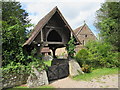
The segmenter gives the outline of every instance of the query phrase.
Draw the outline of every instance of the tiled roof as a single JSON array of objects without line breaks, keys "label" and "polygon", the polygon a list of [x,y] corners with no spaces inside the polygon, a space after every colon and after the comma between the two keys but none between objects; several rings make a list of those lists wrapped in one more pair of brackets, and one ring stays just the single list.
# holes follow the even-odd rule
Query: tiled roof
[{"label": "tiled roof", "polygon": [[74,30],[73,30],[76,36],[78,36],[82,30],[85,30],[83,29],[86,25],[88,27],[88,31],[89,29],[92,35],[93,34],[95,37],[96,39],[96,36],[94,34],[87,25],[88,24],[84,23],[85,24],[79,27]]},{"label": "tiled roof", "polygon": [[76,35],[78,31],[81,30],[82,26],[78,27],[78,28],[74,30],[74,32]]}]

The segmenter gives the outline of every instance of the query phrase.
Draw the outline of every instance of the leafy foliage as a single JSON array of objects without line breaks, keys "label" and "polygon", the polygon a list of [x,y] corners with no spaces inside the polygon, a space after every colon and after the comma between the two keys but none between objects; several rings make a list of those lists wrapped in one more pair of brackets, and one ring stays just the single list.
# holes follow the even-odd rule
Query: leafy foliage
[{"label": "leafy foliage", "polygon": [[76,55],[76,57],[75,57],[77,61],[80,65],[81,66],[84,64],[88,64],[89,63],[88,58],[88,53],[86,49],[81,49]]},{"label": "leafy foliage", "polygon": [[2,7],[3,5],[2,12],[2,52],[3,50],[2,55],[2,64],[3,78],[5,78],[7,74],[12,74],[10,75],[17,74],[23,74],[27,73],[27,74],[31,72],[31,63],[27,62],[29,61],[28,57],[23,54],[23,50],[22,46],[26,39],[27,33],[25,32],[29,32],[27,30],[27,28],[31,26],[32,25],[28,22],[31,21],[27,18],[28,14],[25,10],[21,9],[21,4],[18,2],[2,2]]},{"label": "leafy foliage", "polygon": [[2,19],[3,21],[7,21],[7,23],[11,26],[16,24],[16,22],[14,18],[10,18],[12,17],[16,17],[21,23],[21,24],[25,25],[29,24],[30,20],[28,18],[28,14],[25,10],[20,7],[22,7],[20,3],[19,2],[15,2],[11,1],[7,2],[2,1],[2,8],[3,6],[2,11]]},{"label": "leafy foliage", "polygon": [[19,63],[17,63],[11,62],[11,63],[6,66],[7,67],[2,68],[3,72],[2,71],[4,79],[7,74],[9,74],[7,75],[14,74],[29,74],[30,72],[30,67],[28,66],[23,65]]},{"label": "leafy foliage", "polygon": [[91,63],[92,66],[95,67],[118,67],[119,66],[118,57],[118,52],[116,52],[114,51],[113,53],[113,48],[110,44],[97,41],[92,41],[88,43],[87,43],[86,47],[88,51],[89,55],[89,59]]},{"label": "leafy foliage", "polygon": [[23,49],[22,46],[25,41],[27,37],[27,32],[29,31],[26,29],[32,25],[29,22],[28,17],[27,19],[28,14],[25,10],[21,9],[21,6],[19,2],[2,2],[3,7],[2,12],[3,15],[2,20],[2,32],[3,38],[2,43],[3,41],[3,46],[2,48],[3,54],[2,58],[3,60],[2,64],[3,76],[4,74],[3,78],[5,78],[7,74],[11,74],[10,75],[14,74],[18,74],[31,73],[31,66],[33,66],[40,70],[45,69],[46,69],[46,67],[43,62],[41,58],[41,56],[35,55],[36,51],[37,50],[32,50],[31,54],[32,55],[28,56],[23,53]]},{"label": "leafy foliage", "polygon": [[22,48],[22,44],[25,38],[22,37],[22,33],[24,35],[22,32],[23,28],[20,27],[24,27],[20,25],[20,23],[15,24],[17,25],[10,26],[7,24],[3,22],[3,30],[2,28],[3,32],[3,48],[2,46],[3,54],[3,66],[7,65],[8,64],[12,61],[19,62],[23,63],[25,60],[25,58],[23,54]]},{"label": "leafy foliage", "polygon": [[89,54],[87,50],[86,49],[82,49],[76,54],[75,58],[76,60],[82,68],[82,71],[86,73],[90,73],[91,71],[91,66],[89,65],[90,63]]},{"label": "leafy foliage", "polygon": [[75,49],[74,51],[75,47],[74,43],[74,39],[75,38],[71,37],[70,42],[69,40],[67,47],[66,45],[66,49],[67,51],[69,56],[72,58],[74,57]]},{"label": "leafy foliage", "polygon": [[2,39],[3,37],[2,42],[3,42],[2,47],[3,55],[2,57],[3,61],[2,66],[6,66],[12,62],[13,61],[17,63],[26,64],[25,60],[26,58],[23,53],[22,46],[22,45],[25,41],[26,37],[26,34],[27,28],[31,26],[31,24],[29,24],[29,21],[27,17],[28,15],[29,14],[24,11],[26,10],[21,9],[21,6],[19,2],[2,2],[3,9],[2,10],[2,16],[3,14],[2,21]]},{"label": "leafy foliage", "polygon": [[[79,63],[83,65],[87,63],[87,64],[92,66],[93,67],[118,67],[120,64],[118,60],[119,60],[118,54],[119,54],[120,49],[119,44],[120,46],[119,38],[120,40],[120,24],[119,26],[120,20],[119,21],[120,15],[119,16],[120,7],[120,2],[106,2],[102,4],[100,9],[97,11],[97,15],[95,25],[98,29],[100,31],[99,36],[100,34],[100,40],[98,41],[94,41],[88,42],[86,46],[86,49],[87,50],[78,52],[78,55],[76,55],[76,58]],[[88,54],[89,55],[85,55],[85,51],[87,52]]]},{"label": "leafy foliage", "polygon": [[[117,47],[118,51],[120,51],[120,46],[119,48],[120,43],[119,38],[120,40],[120,29],[119,29],[120,27],[119,22],[120,24],[120,19],[119,21],[120,15],[120,11],[119,13],[120,9],[120,2],[106,2],[102,4],[100,9],[97,11],[97,15],[96,19],[97,19],[95,24],[97,28],[98,28],[100,32],[100,36],[103,41],[108,42],[112,45],[116,47]],[[115,47],[114,49],[116,49]]]},{"label": "leafy foliage", "polygon": [[82,66],[82,71],[86,73],[88,73],[92,72],[92,67],[90,65],[84,64]]},{"label": "leafy foliage", "polygon": [[42,60],[42,55],[35,55],[36,53],[36,49],[33,49],[30,56],[27,57],[27,59],[31,61],[29,64],[29,65],[34,67],[40,71],[44,69],[47,69],[47,66],[44,62],[44,60]]},{"label": "leafy foliage", "polygon": [[118,52],[114,51],[113,52],[113,47],[109,44],[97,41],[91,41],[86,44],[86,49],[83,49],[78,52],[76,56],[76,60],[78,61],[81,66],[85,68],[84,66],[87,65],[95,68],[98,67],[96,68],[101,67],[118,67],[120,64],[118,60]]}]

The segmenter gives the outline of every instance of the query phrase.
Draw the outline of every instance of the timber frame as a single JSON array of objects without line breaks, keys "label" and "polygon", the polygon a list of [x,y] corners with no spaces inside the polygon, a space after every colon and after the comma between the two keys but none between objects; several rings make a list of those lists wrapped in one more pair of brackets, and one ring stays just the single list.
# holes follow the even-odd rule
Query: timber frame
[{"label": "timber frame", "polygon": [[40,20],[33,30],[33,32],[31,32],[31,36],[28,39],[23,45],[24,48],[29,54],[33,48],[36,48],[37,52],[37,54],[40,54],[42,48],[45,47],[49,47],[53,52],[53,56],[55,59],[55,50],[58,48],[65,47],[72,36],[75,38],[75,45],[80,44],[80,41],[79,40],[67,22],[57,7],[54,8],[44,17]]}]

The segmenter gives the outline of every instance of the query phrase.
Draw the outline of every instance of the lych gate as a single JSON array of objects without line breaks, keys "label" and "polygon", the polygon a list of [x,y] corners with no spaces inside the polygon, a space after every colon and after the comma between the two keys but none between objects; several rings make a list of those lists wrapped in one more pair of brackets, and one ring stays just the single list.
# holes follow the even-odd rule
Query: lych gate
[{"label": "lych gate", "polygon": [[[36,48],[37,52],[37,54],[40,54],[42,49],[42,48],[47,47],[52,50],[53,54],[54,61],[56,61],[56,59],[55,52],[57,48],[66,47],[67,44],[70,39],[70,38],[72,35],[75,39],[75,43],[78,44],[80,43],[78,39],[75,35],[73,31],[65,19],[62,15],[60,11],[59,11],[57,7],[56,7],[48,13],[45,17],[41,19],[35,27],[29,38],[24,44],[24,49],[30,54],[33,49]],[[69,75],[69,72],[68,67],[69,67],[68,63],[64,63],[65,60],[57,60],[61,62],[61,61],[65,64],[54,65],[57,63],[55,62],[54,62],[52,67],[49,68],[47,72],[48,74],[48,79],[51,80],[57,79],[65,77]]]},{"label": "lych gate", "polygon": [[76,36],[75,35],[73,31],[65,19],[62,15],[60,11],[59,11],[57,7],[56,7],[48,13],[45,17],[41,19],[35,27],[29,38],[24,44],[24,49],[26,49],[26,52],[27,50],[29,54],[33,48],[36,48],[37,52],[37,54],[40,54],[41,53],[41,49],[44,47],[49,47],[53,52],[53,56],[55,59],[55,50],[58,48],[65,47],[70,39],[70,38],[72,35],[75,39],[76,44],[80,43]]}]

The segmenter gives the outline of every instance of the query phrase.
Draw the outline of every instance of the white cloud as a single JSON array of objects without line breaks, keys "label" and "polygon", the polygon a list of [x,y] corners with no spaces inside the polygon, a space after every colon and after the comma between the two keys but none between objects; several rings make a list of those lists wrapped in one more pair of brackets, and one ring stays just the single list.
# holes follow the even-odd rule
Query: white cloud
[{"label": "white cloud", "polygon": [[[42,17],[43,17],[51,10],[56,6],[58,6],[58,7],[62,13],[65,18],[73,29],[77,28],[78,27],[82,24],[83,24],[84,19],[88,25],[88,26],[93,27],[93,23],[95,19],[95,15],[96,9],[97,11],[100,7],[100,3],[102,3],[105,1],[103,0],[84,0],[84,2],[80,0],[60,0],[62,1],[58,0],[28,0],[30,1],[26,0],[24,1],[22,0],[17,0],[21,2],[23,7],[29,14],[30,20],[31,18],[31,23],[35,24],[35,26]],[[96,28],[91,28],[94,29]]]},{"label": "white cloud", "polygon": [[[83,0],[17,0],[15,1],[26,2],[83,2]],[[106,0],[84,0],[84,2],[104,2]]]}]

